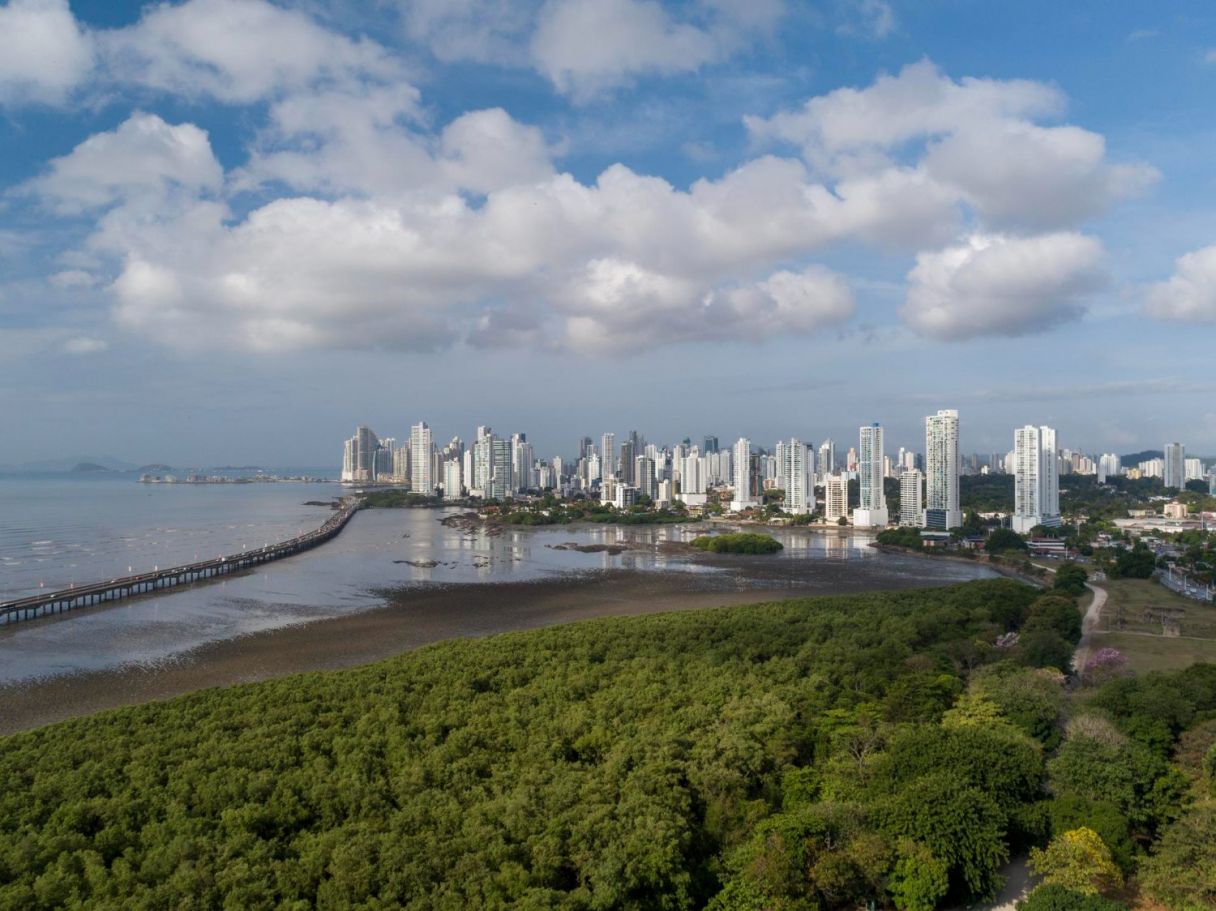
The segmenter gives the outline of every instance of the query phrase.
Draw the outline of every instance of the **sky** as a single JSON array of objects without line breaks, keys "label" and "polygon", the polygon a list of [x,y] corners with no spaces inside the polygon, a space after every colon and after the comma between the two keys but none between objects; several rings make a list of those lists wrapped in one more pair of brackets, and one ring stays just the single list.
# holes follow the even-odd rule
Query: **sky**
[{"label": "sky", "polygon": [[503,434],[524,430],[542,455],[572,455],[579,437],[637,429],[654,442],[746,435],[762,446],[784,437],[855,443],[859,424],[881,421],[889,448],[923,446],[923,415],[956,407],[965,453],[1009,450],[1015,425],[1054,425],[1062,447],[1127,453],[1180,439],[1192,454],[1216,454],[1216,21],[1208,2],[892,0],[378,0],[192,0],[146,4],[101,0],[0,0],[0,464],[87,454],[182,465],[335,463],[357,423],[402,440],[420,419],[443,441],[487,423]]}]

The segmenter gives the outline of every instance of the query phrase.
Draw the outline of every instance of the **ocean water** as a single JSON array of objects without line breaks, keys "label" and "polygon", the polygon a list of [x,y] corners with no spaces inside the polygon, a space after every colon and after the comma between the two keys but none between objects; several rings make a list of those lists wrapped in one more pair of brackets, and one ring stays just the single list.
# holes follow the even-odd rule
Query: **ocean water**
[{"label": "ocean water", "polygon": [[[0,686],[37,678],[130,665],[152,667],[175,660],[208,643],[383,606],[387,590],[548,579],[600,570],[688,573],[689,590],[790,589],[835,592],[843,579],[870,587],[941,584],[992,575],[983,567],[875,551],[868,536],[773,529],[786,548],[778,555],[759,559],[714,557],[671,546],[705,530],[696,526],[624,527],[594,526],[499,529],[448,527],[442,520],[460,509],[363,510],[337,538],[318,548],[238,576],[41,620],[0,626]],[[8,597],[46,587],[113,577],[119,573],[173,564],[285,538],[324,521],[329,509],[302,505],[309,500],[328,500],[342,492],[338,484],[176,485],[151,486],[124,479],[26,479],[0,479],[0,590]],[[622,548],[620,552],[573,550],[590,544]]]}]

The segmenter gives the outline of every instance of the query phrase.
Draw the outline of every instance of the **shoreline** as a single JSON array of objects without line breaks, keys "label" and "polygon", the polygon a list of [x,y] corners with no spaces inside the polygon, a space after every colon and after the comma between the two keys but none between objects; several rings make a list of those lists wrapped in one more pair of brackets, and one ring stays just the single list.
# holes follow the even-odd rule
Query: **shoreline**
[{"label": "shoreline", "polygon": [[366,664],[447,639],[477,637],[610,616],[627,616],[829,595],[945,586],[967,580],[855,571],[837,566],[809,576],[799,574],[797,564],[762,563],[763,556],[713,561],[727,572],[703,574],[676,571],[596,570],[533,581],[461,584],[382,591],[385,605],[340,617],[304,622],[209,644],[155,665],[136,665],[29,680],[0,687],[0,736],[115,708],[166,699],[203,689],[262,681],[304,672],[337,670]]},{"label": "shoreline", "polygon": [[867,546],[886,553],[900,554],[934,560],[954,562],[983,567],[999,575],[1040,588],[1046,588],[1044,580],[1040,578],[1026,575],[1003,563],[994,563],[987,559],[982,560],[946,553],[940,555],[923,551],[917,551],[895,545],[883,544],[874,541]]}]

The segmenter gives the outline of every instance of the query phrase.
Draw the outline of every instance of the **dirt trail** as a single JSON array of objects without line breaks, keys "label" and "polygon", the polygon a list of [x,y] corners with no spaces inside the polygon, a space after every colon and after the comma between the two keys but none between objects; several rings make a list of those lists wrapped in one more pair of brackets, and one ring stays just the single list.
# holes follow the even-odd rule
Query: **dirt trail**
[{"label": "dirt trail", "polygon": [[1093,594],[1093,598],[1084,616],[1082,623],[1082,637],[1077,647],[1073,660],[1073,667],[1075,672],[1079,673],[1083,670],[1088,659],[1092,644],[1092,634],[1100,621],[1102,610],[1107,600],[1107,594],[1106,589],[1087,582],[1086,586]]}]

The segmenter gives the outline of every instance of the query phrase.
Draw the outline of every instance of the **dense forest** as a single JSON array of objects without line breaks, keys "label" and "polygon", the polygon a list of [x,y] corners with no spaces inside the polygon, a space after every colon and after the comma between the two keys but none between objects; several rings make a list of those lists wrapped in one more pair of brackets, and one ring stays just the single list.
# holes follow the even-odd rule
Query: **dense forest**
[{"label": "dense forest", "polygon": [[1099,909],[1129,873],[1172,909],[1212,907],[1216,817],[1210,799],[1216,752],[1216,666],[1200,665],[1169,678],[1119,679],[1073,700],[1059,671],[1035,665],[1064,664],[1079,630],[1075,601],[1004,579],[942,589],[815,599],[585,623],[433,646],[367,667],[214,690],[0,738],[0,908],[217,909],[393,908],[692,909],[794,911],[875,905],[920,911],[994,893],[1008,858],[1027,849],[1049,882],[1032,896],[1033,907]]}]

